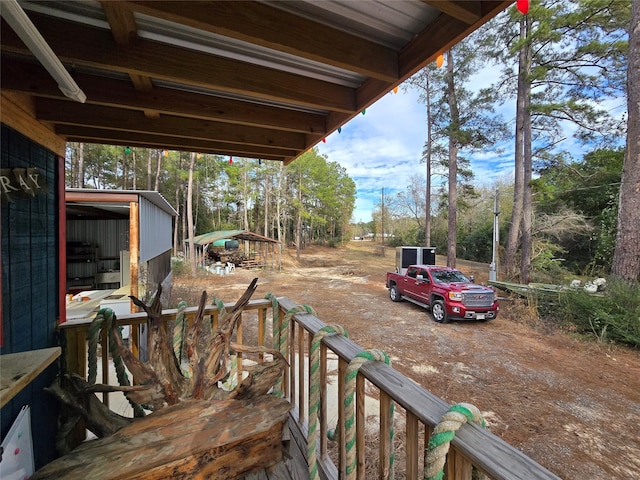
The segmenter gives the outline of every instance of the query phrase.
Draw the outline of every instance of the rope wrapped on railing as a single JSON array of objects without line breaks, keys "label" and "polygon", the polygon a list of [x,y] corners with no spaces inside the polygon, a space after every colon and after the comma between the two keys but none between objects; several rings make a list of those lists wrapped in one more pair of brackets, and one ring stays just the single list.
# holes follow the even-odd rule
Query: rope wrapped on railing
[{"label": "rope wrapped on railing", "polygon": [[[88,352],[88,371],[87,382],[93,385],[96,383],[97,375],[97,348],[100,338],[100,331],[103,330],[106,334],[109,352],[111,355],[114,366],[116,372],[116,376],[120,386],[131,386],[129,378],[127,374],[124,362],[117,349],[115,340],[112,336],[117,335],[122,339],[122,335],[119,328],[112,328],[117,318],[113,310],[106,308],[101,308],[87,330]],[[132,401],[127,398],[133,409],[135,417],[143,417],[145,414],[143,407]],[[107,353],[103,351],[103,356]]]},{"label": "rope wrapped on railing", "polygon": [[[264,298],[272,302],[273,314],[272,328],[273,334],[273,349],[279,351],[285,359],[288,352],[288,335],[291,318],[298,313],[305,313],[317,315],[313,308],[307,305],[299,305],[286,311],[281,323],[280,320],[280,311],[279,304],[276,297],[269,292]],[[283,379],[281,376],[273,387],[273,394],[280,397],[284,396],[283,386],[282,388]]]},{"label": "rope wrapped on railing", "polygon": [[[355,407],[354,403],[356,379],[361,366],[370,361],[381,361],[389,365],[390,360],[387,354],[380,350],[372,349],[360,352],[352,359],[347,368],[345,379],[344,418],[346,459],[346,478],[349,480],[356,477],[357,463],[355,444]],[[394,445],[394,403],[390,401],[389,418],[389,446],[390,450],[389,455],[389,467],[387,480],[392,480],[394,477],[394,464],[395,460]]]},{"label": "rope wrapped on railing", "polygon": [[447,454],[456,431],[460,428],[462,424],[469,422],[474,422],[484,428],[486,424],[484,419],[478,408],[471,404],[465,403],[460,403],[451,406],[434,429],[431,435],[425,453],[424,480],[442,480],[444,477],[444,467]]},{"label": "rope wrapped on railing", "polygon": [[173,328],[173,351],[179,365],[181,374],[186,378],[191,378],[192,374],[192,371],[190,366],[186,360],[184,349],[185,335],[187,324],[185,313],[187,305],[186,301],[179,301],[176,317]]},{"label": "rope wrapped on railing", "polygon": [[310,479],[315,480],[319,478],[317,459],[318,417],[320,402],[320,347],[322,340],[326,335],[333,334],[339,334],[348,338],[348,333],[344,328],[339,325],[329,325],[320,329],[313,337],[309,354],[310,362],[309,366],[310,370],[309,379],[309,413],[307,443],[307,461],[309,469]]}]

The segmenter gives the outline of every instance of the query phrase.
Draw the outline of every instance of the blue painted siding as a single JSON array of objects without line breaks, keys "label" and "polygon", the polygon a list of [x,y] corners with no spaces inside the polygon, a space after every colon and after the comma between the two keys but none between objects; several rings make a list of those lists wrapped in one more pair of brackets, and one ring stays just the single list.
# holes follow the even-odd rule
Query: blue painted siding
[{"label": "blue painted siding", "polygon": [[[56,346],[55,327],[59,310],[58,287],[58,225],[57,156],[14,130],[2,125],[0,134],[1,146],[0,164],[2,168],[37,168],[45,176],[47,189],[33,197],[16,195],[11,202],[2,198],[1,208],[2,236],[1,246],[2,258],[3,345],[0,349],[0,355]],[[59,371],[56,363],[45,371],[1,410],[1,435],[5,436],[23,405],[31,405],[32,423],[36,469],[56,458],[55,441],[58,407],[56,399],[43,392],[43,388],[49,386]]]}]

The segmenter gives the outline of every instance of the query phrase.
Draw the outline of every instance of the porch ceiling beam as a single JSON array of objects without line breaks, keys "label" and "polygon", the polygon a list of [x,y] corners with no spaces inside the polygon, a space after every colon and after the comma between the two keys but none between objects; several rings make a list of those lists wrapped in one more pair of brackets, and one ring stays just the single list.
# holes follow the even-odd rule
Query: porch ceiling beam
[{"label": "porch ceiling beam", "polygon": [[163,135],[178,137],[252,145],[262,147],[286,148],[299,151],[304,149],[306,138],[304,134],[245,126],[240,127],[226,123],[162,115],[158,118],[147,118],[140,112],[93,105],[79,105],[84,108],[74,108],[71,102],[40,98],[36,100],[36,116],[38,120],[70,125],[91,126],[106,129]]},{"label": "porch ceiling beam", "polygon": [[[312,78],[215,56],[143,39],[138,42],[134,48],[120,48],[113,40],[110,31],[85,26],[32,13],[33,22],[62,61],[68,64],[149,77],[261,99],[326,110],[334,110],[356,114],[355,89]],[[2,51],[30,55],[28,50],[13,31],[3,22],[1,30]]]},{"label": "porch ceiling beam", "polygon": [[295,150],[253,146],[195,139],[185,139],[162,135],[142,134],[116,130],[100,129],[89,127],[70,125],[58,125],[55,129],[56,133],[64,136],[71,142],[94,143],[158,149],[177,150],[224,155],[228,155],[281,161],[285,158],[298,154]]},{"label": "porch ceiling beam", "polygon": [[[101,4],[110,26],[115,41],[119,46],[130,47],[134,45],[138,40],[137,29],[133,13],[128,9],[118,8],[114,2],[101,1]],[[131,81],[138,91],[149,91],[153,90],[153,84],[150,77],[136,74],[130,74]],[[144,109],[145,116],[150,117],[158,117],[160,113],[154,110]]]},{"label": "porch ceiling beam", "polygon": [[[429,63],[435,60],[438,54],[444,52],[480,26],[477,21],[471,25],[459,19],[447,16],[437,22],[433,22],[411,41],[399,54],[400,78],[406,78],[412,75]],[[513,0],[484,0],[476,2],[482,5],[482,11],[485,16],[480,19],[482,23],[486,22],[509,6]],[[435,2],[439,4],[454,3],[458,2]],[[439,39],[435,43],[434,39]]]},{"label": "porch ceiling beam", "polygon": [[481,1],[463,0],[450,1],[436,0],[421,0],[426,4],[435,8],[443,13],[470,25],[476,22],[481,18],[482,10]]},{"label": "porch ceiling beam", "polygon": [[[273,128],[302,133],[313,133],[322,135],[326,133],[324,116],[317,114],[278,108],[230,99],[160,87],[155,87],[153,91],[139,92],[127,81],[76,73],[74,77],[88,97],[86,103],[127,109],[152,110],[164,114],[206,119],[252,126]],[[20,61],[3,55],[0,59],[3,73],[2,84],[3,90],[13,90],[50,98],[64,99],[56,83],[47,73],[45,69],[37,65]]]},{"label": "porch ceiling beam", "polygon": [[[362,74],[391,83],[398,81],[398,64],[397,53],[392,49],[306,18],[300,17],[265,4],[252,1],[235,2],[228,1],[197,2],[188,9],[179,1],[132,1],[119,3],[136,11],[195,28],[233,38]],[[286,28],[276,27],[286,25]],[[245,27],[251,25],[250,30]]]}]

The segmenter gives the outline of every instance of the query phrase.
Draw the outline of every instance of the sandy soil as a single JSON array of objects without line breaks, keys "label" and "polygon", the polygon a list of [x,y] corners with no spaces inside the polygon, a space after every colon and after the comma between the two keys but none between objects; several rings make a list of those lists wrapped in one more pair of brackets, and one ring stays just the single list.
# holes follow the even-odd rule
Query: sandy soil
[{"label": "sandy soil", "polygon": [[[581,339],[541,323],[521,301],[502,300],[499,318],[490,322],[455,322],[437,325],[426,311],[408,302],[392,303],[385,287],[385,273],[394,267],[395,251],[388,247],[383,258],[379,248],[368,242],[352,242],[347,247],[334,249],[314,247],[303,250],[300,261],[295,260],[295,251],[285,252],[282,272],[238,269],[233,275],[175,279],[174,296],[184,296],[207,289],[208,293],[226,301],[235,301],[253,277],[259,277],[259,286],[254,298],[260,298],[269,293],[287,297],[299,303],[311,305],[325,323],[337,323],[345,327],[353,340],[364,348],[383,348],[390,356],[394,367],[449,403],[466,402],[474,404],[484,413],[490,430],[565,480],[640,478],[640,352],[621,347]],[[487,266],[461,261],[457,267],[467,274],[474,274],[477,282],[487,281]]]}]

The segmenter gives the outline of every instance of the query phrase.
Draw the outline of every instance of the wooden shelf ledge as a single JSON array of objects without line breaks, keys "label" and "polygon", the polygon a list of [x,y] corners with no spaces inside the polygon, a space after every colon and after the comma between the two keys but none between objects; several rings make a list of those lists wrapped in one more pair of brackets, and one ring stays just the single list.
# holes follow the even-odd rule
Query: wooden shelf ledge
[{"label": "wooden shelf ledge", "polygon": [[0,356],[0,408],[4,406],[50,365],[61,355],[61,347],[50,348],[7,354]]}]

